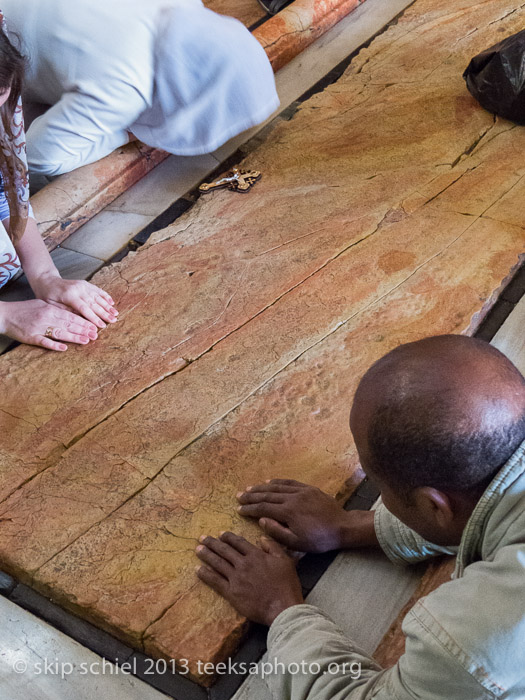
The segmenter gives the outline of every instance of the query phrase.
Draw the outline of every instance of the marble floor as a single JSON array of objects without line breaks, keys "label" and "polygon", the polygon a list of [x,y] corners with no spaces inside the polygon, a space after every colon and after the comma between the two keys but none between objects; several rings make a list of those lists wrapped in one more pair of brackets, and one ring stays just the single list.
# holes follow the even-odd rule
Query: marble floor
[{"label": "marble floor", "polygon": [[[280,475],[307,480],[344,499],[362,479],[347,426],[348,406],[358,379],[372,361],[401,342],[437,332],[474,332],[518,263],[524,245],[522,131],[484,112],[467,93],[460,75],[470,56],[522,25],[524,11],[509,0],[486,3],[416,0],[398,21],[360,53],[337,80],[269,125],[247,151],[243,166],[262,170],[263,178],[248,196],[223,191],[201,199],[168,228],[155,233],[144,247],[97,273],[94,281],[110,290],[121,310],[120,321],[89,348],[72,348],[61,357],[23,346],[0,357],[5,431],[1,440],[0,567],[67,608],[149,655],[188,659],[196,678],[196,660],[221,660],[237,647],[245,622],[195,579],[193,549],[199,534],[232,528],[254,539],[258,530],[235,515],[233,494],[248,483]],[[412,583],[405,583],[399,606],[410,596]],[[125,214],[150,216],[138,208]],[[330,595],[320,592],[317,600],[329,602]]]}]

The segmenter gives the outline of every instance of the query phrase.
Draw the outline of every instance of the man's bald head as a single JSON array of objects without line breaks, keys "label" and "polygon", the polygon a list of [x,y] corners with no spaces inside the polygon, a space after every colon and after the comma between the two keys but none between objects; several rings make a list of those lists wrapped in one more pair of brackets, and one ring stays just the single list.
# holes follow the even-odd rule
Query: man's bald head
[{"label": "man's bald head", "polygon": [[370,368],[359,384],[352,409],[351,424],[364,466],[396,489],[407,491],[423,485],[450,492],[480,492],[525,439],[525,378],[503,354],[486,342],[463,336],[447,335],[428,338],[401,346],[386,355]]}]

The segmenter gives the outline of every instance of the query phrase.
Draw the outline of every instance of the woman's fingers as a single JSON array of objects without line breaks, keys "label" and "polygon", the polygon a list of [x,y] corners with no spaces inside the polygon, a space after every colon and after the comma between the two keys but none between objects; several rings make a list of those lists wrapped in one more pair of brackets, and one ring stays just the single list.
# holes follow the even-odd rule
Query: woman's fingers
[{"label": "woman's fingers", "polygon": [[53,322],[56,326],[64,329],[76,334],[84,335],[94,340],[98,335],[98,327],[81,316],[66,309],[62,312],[56,314]]},{"label": "woman's fingers", "polygon": [[52,339],[59,341],[68,342],[85,345],[85,344],[89,343],[90,339],[87,334],[77,333],[59,327],[55,327],[52,331],[51,335]]},{"label": "woman's fingers", "polygon": [[46,337],[42,335],[38,335],[33,339],[33,343],[46,349],[63,352],[67,350],[67,345],[55,341],[50,338]]},{"label": "woman's fingers", "polygon": [[116,316],[112,313],[104,308],[96,301],[91,301],[91,308],[97,315],[100,318],[108,323],[112,323],[116,322]]},{"label": "woman's fingers", "polygon": [[106,324],[104,322],[93,310],[86,302],[79,302],[78,306],[72,307],[86,319],[91,322],[100,329],[106,328]]},{"label": "woman's fingers", "polygon": [[97,298],[81,299],[75,302],[71,301],[71,307],[86,319],[94,324],[99,328],[105,328],[107,323],[116,323],[118,312],[99,296]]},{"label": "woman's fingers", "polygon": [[110,305],[114,305],[114,301],[110,295],[108,293],[94,285],[92,285],[95,289],[97,294],[103,297]]},{"label": "woman's fingers", "polygon": [[[50,337],[43,335],[45,343],[39,342],[37,343],[49,349],[60,350],[64,351],[68,347],[63,343],[72,343],[85,345],[98,337],[97,329],[94,324],[69,311],[61,311],[55,313],[53,317],[48,320],[48,326],[51,330]],[[41,320],[45,322],[45,317]]]},{"label": "woman's fingers", "polygon": [[113,317],[118,316],[118,312],[112,304],[104,297],[100,294],[95,295],[95,302],[99,304],[103,308]]},{"label": "woman's fingers", "polygon": [[90,340],[96,340],[98,336],[97,329],[91,324],[86,322],[82,324],[82,319],[78,318],[78,322],[66,322],[66,329],[71,333],[78,335],[87,337]]},{"label": "woman's fingers", "polygon": [[104,298],[106,302],[112,306],[114,305],[114,301],[110,295],[104,290],[93,284],[86,282],[86,287],[89,291],[89,293],[95,296],[100,296]]}]

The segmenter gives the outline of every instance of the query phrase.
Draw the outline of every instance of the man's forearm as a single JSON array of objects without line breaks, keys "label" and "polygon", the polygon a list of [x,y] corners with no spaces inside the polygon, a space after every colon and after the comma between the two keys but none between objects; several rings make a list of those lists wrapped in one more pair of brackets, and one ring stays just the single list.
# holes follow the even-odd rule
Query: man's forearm
[{"label": "man's forearm", "polygon": [[351,549],[361,547],[380,547],[374,525],[374,511],[368,511],[354,510],[352,511],[345,511],[345,516],[340,535],[341,541],[341,549]]}]

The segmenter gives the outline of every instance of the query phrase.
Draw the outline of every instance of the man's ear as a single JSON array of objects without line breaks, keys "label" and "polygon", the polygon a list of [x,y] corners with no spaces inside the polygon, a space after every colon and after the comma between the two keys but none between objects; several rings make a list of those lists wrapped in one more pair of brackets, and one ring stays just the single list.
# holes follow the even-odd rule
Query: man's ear
[{"label": "man's ear", "polygon": [[449,529],[455,519],[456,514],[453,503],[447,494],[437,489],[430,487],[418,487],[412,493],[412,498],[420,513],[430,522],[434,522],[441,529],[445,530]]}]

